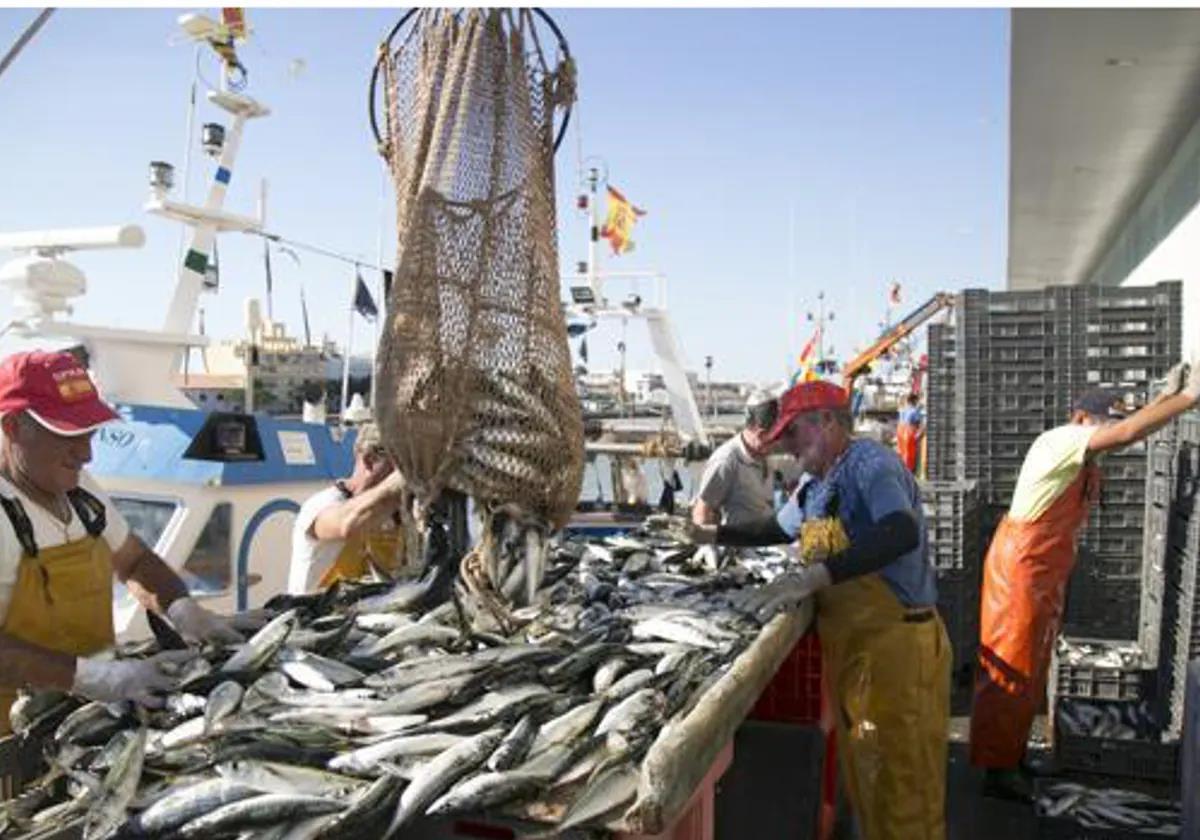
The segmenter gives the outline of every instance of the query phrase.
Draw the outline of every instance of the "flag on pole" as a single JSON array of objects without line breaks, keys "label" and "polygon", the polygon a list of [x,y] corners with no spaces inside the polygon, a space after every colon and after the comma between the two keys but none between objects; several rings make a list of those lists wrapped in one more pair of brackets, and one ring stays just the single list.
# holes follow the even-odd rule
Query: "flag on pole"
[{"label": "flag on pole", "polygon": [[353,307],[362,317],[369,321],[373,321],[378,316],[378,309],[362,277],[361,272],[356,272],[356,282]]},{"label": "flag on pole", "polygon": [[814,352],[817,338],[819,334],[819,329],[810,338],[803,347],[799,356],[799,360],[798,371],[794,381],[801,381],[805,382],[812,381],[818,378],[817,373],[814,368]]},{"label": "flag on pole", "polygon": [[606,220],[600,232],[600,236],[609,240],[614,256],[633,250],[634,244],[630,236],[637,221],[646,212],[631,204],[618,190],[610,186],[608,190],[608,208]]},{"label": "flag on pole", "polygon": [[247,32],[245,10],[240,7],[226,7],[221,10],[222,23],[232,38],[243,40],[246,38]]}]

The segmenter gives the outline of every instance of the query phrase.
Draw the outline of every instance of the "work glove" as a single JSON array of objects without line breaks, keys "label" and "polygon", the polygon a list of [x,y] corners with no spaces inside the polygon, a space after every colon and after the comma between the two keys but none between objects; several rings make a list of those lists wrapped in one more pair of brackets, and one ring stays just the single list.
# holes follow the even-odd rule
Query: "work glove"
[{"label": "work glove", "polygon": [[796,571],[783,574],[742,603],[742,610],[762,623],[766,623],[779,612],[795,609],[805,599],[832,584],[832,579],[826,565],[819,563],[815,563],[801,568]]},{"label": "work glove", "polygon": [[1168,370],[1164,378],[1164,387],[1162,393],[1166,396],[1171,396],[1179,393],[1183,387],[1187,378],[1188,366],[1185,362],[1179,362]]},{"label": "work glove", "polygon": [[119,660],[95,657],[77,657],[72,693],[100,702],[113,702],[130,700],[151,708],[162,708],[164,701],[162,694],[176,688],[178,678],[166,672],[175,668],[170,667],[196,656],[192,651],[167,651],[145,659],[127,659]]},{"label": "work glove", "polygon": [[199,605],[195,600],[189,597],[175,599],[168,608],[166,615],[181,636],[191,642],[210,642],[222,644],[238,644],[245,641],[244,637],[234,629],[228,618],[213,613]]},{"label": "work glove", "polygon": [[1194,401],[1200,400],[1200,364],[1189,364],[1185,382],[1180,392]]}]

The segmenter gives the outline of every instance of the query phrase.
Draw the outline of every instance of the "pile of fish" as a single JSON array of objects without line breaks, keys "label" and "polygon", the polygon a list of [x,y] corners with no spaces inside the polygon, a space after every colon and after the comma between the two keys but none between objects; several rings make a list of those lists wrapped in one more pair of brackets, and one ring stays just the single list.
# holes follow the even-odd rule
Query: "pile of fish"
[{"label": "pile of fish", "polygon": [[[17,733],[44,743],[49,771],[0,808],[0,835],[8,837],[83,821],[85,838],[326,838],[394,836],[415,817],[496,811],[522,818],[557,819],[554,833],[618,819],[635,801],[642,759],[671,721],[683,718],[761,630],[740,611],[741,600],[786,567],[783,550],[748,550],[716,573],[703,569],[694,549],[658,534],[552,543],[535,603],[510,614],[515,627],[504,628],[465,586],[445,603],[427,607],[427,595],[438,588],[438,569],[414,581],[342,584],[318,595],[277,597],[264,608],[235,617],[248,641],[232,648],[195,650],[195,657],[178,666],[178,687],[158,711],[88,702],[53,692],[23,696],[11,712]],[[153,621],[156,638],[118,651],[126,657],[186,646],[164,623]]]},{"label": "pile of fish", "polygon": [[1128,832],[1129,837],[1178,837],[1181,829],[1181,812],[1178,804],[1155,799],[1142,793],[1113,788],[1091,788],[1071,782],[1057,782],[1039,787],[1036,809],[1039,817],[1069,819],[1084,829]]},{"label": "pile of fish", "polygon": [[1119,701],[1087,700],[1079,698],[1060,698],[1055,705],[1055,726],[1059,733],[1072,736],[1136,740],[1159,740],[1162,728],[1154,708],[1148,701]]},{"label": "pile of fish", "polygon": [[1128,670],[1145,667],[1145,653],[1136,643],[1114,641],[1073,639],[1060,635],[1056,645],[1056,655],[1059,660],[1073,666],[1086,666],[1100,668]]}]

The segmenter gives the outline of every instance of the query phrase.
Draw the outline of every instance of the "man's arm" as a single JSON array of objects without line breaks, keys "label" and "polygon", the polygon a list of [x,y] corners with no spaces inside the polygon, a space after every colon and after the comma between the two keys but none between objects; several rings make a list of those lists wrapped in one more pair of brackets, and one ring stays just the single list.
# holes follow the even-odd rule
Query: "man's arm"
[{"label": "man's arm", "polygon": [[726,461],[709,460],[697,486],[691,512],[692,522],[697,525],[716,525],[720,523],[722,506],[727,496],[731,482],[731,474]]},{"label": "man's arm", "polygon": [[1197,399],[1185,391],[1177,394],[1158,398],[1128,417],[1116,423],[1098,428],[1090,437],[1087,446],[1088,454],[1097,454],[1123,448],[1144,439],[1168,423],[1180,414],[1196,405]]},{"label": "man's arm", "polygon": [[716,529],[714,542],[718,544],[739,547],[763,546],[789,543],[793,539],[781,527],[776,516],[769,516],[760,520],[733,525],[720,525]]},{"label": "man's arm", "polygon": [[701,498],[697,498],[691,509],[691,517],[694,524],[701,525],[718,525],[721,517],[720,510],[708,504]]},{"label": "man's arm", "polygon": [[319,513],[310,528],[311,536],[318,540],[343,540],[392,513],[406,483],[397,470],[375,486],[340,504],[332,505]]},{"label": "man's arm", "polygon": [[136,536],[131,533],[118,550],[113,553],[111,561],[115,575],[128,587],[130,592],[143,607],[165,615],[170,605],[177,600],[188,596],[187,587],[180,577],[157,555]]}]

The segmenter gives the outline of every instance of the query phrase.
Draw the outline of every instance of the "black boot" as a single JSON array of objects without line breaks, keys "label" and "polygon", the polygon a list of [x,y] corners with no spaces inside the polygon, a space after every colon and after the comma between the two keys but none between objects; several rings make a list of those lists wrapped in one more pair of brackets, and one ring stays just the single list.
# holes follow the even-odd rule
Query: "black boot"
[{"label": "black boot", "polygon": [[1031,803],[1035,797],[1032,783],[1028,777],[1017,768],[987,768],[982,791],[984,796],[1005,799],[1027,803]]}]

